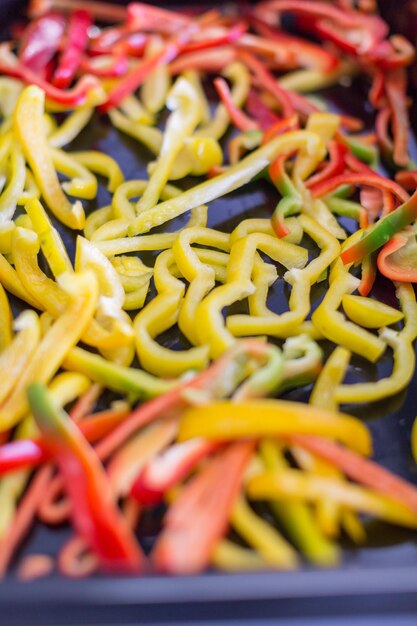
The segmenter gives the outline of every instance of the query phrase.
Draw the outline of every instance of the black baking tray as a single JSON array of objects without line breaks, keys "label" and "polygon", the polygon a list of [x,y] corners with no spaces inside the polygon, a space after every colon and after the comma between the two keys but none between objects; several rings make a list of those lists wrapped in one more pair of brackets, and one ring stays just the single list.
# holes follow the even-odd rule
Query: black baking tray
[{"label": "black baking tray", "polygon": [[[227,574],[212,572],[193,577],[93,578],[76,582],[55,576],[28,584],[18,583],[11,577],[0,585],[0,623],[6,626],[24,625],[43,626],[150,624],[263,624],[288,623],[294,626],[308,624],[364,624],[417,624],[417,534],[373,522],[369,529],[370,539],[365,547],[358,549],[345,544],[343,564],[335,570],[319,570],[306,566],[295,573],[265,572],[245,574]],[[407,390],[384,403],[348,408],[366,421],[372,433],[377,461],[417,484],[417,468],[410,454],[410,430],[417,412],[417,374]],[[103,117],[96,116],[86,131],[70,148],[79,149],[93,146],[117,158],[127,179],[145,177],[146,162],[151,156],[135,142],[115,131]],[[275,199],[267,185],[261,182],[253,182],[243,189],[210,204],[209,225],[229,230],[249,215],[269,215]],[[330,107],[361,117],[369,127],[372,123],[372,115],[366,102],[366,85],[360,80],[349,86],[328,90],[324,95]],[[35,527],[23,548],[21,554],[41,551],[52,554],[69,532],[64,528],[51,530],[44,527]],[[7,24],[21,16],[24,4],[18,0],[0,0],[0,27],[6,28]],[[350,373],[355,376],[387,374],[391,365],[387,357],[375,372],[361,359],[355,358]],[[380,281],[376,288],[380,297],[389,301],[392,296],[388,284]],[[101,186],[97,202],[89,205],[91,210],[108,202],[107,192]],[[154,521],[145,519],[143,533],[151,543]],[[279,280],[272,299],[279,305],[283,298],[282,285]],[[309,387],[290,393],[289,397],[299,399],[307,397]],[[174,348],[178,340],[168,333],[166,343]],[[73,248],[73,242],[68,232],[64,232],[66,243]],[[413,138],[412,155],[417,156]],[[382,9],[390,4],[383,2]]]}]

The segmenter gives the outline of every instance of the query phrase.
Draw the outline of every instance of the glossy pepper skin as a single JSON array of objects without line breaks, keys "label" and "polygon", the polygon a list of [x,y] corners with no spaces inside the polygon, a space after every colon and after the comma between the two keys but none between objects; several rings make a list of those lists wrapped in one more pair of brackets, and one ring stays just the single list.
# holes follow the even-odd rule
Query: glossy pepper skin
[{"label": "glossy pepper skin", "polygon": [[144,569],[145,559],[133,533],[112,499],[111,493],[105,473],[97,457],[76,426],[65,413],[54,405],[43,385],[35,383],[28,388],[29,402],[37,423],[43,435],[45,447],[56,462],[63,477],[66,489],[72,502],[71,511],[72,522],[79,535],[84,538],[88,545],[96,554],[103,570],[110,573],[139,573]]},{"label": "glossy pepper skin", "polygon": [[360,261],[364,257],[381,247],[389,241],[391,237],[417,219],[417,190],[409,199],[392,212],[377,222],[373,227],[369,229],[361,240],[344,250],[340,256],[344,264]]}]

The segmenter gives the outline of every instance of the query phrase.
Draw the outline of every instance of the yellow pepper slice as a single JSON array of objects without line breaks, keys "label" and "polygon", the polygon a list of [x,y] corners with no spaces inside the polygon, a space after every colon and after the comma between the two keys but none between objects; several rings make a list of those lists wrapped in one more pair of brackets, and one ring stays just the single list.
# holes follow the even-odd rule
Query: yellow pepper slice
[{"label": "yellow pepper slice", "polygon": [[[170,73],[167,64],[160,64],[154,69],[144,81],[141,87],[140,92],[142,101],[146,109],[152,114],[156,114],[164,107],[171,82]],[[164,48],[165,44],[162,38],[156,35],[150,37],[145,49],[145,58],[149,58],[158,53]]]},{"label": "yellow pepper slice", "polygon": [[[302,228],[318,245],[321,250],[320,255],[303,268],[298,267],[290,269],[283,277],[292,287],[289,304],[289,311],[279,315],[265,308],[262,315],[258,316],[238,315],[233,315],[227,318],[226,324],[229,331],[235,336],[258,334],[266,334],[281,337],[291,336],[309,314],[311,306],[310,297],[311,287],[338,255],[340,251],[340,246],[337,240],[314,220],[306,215],[301,215],[298,219]],[[231,239],[236,236],[232,232]],[[267,285],[263,285],[264,290]]]},{"label": "yellow pepper slice", "polygon": [[341,304],[342,298],[346,293],[351,293],[357,288],[359,281],[348,272],[338,261],[333,268],[330,278],[330,286],[321,303],[312,316],[313,323],[326,338],[345,347],[371,361],[375,363],[385,350],[385,343],[379,338],[362,328],[345,319],[342,313],[337,310]]},{"label": "yellow pepper slice", "polygon": [[310,404],[329,410],[338,410],[338,403],[334,397],[336,387],[343,381],[350,360],[351,354],[347,349],[341,346],[337,346],[330,355],[320,373],[311,393],[310,400]]},{"label": "yellow pepper slice", "polygon": [[251,546],[256,549],[266,564],[277,568],[290,569],[296,568],[298,564],[298,559],[296,551],[291,546],[281,535],[276,529],[256,514],[248,504],[245,498],[241,495],[237,500],[232,511],[230,520],[233,527],[246,542]]},{"label": "yellow pepper slice", "polygon": [[325,148],[319,136],[308,131],[292,131],[275,138],[243,159],[237,164],[231,167],[224,173],[210,180],[204,182],[186,191],[176,198],[160,203],[153,208],[139,215],[129,227],[129,234],[133,235],[145,233],[157,226],[161,225],[195,207],[205,204],[242,186],[248,182],[268,165],[275,157],[284,152],[291,152],[305,145],[309,153],[317,155],[317,158],[324,158]]},{"label": "yellow pepper slice", "polygon": [[0,254],[0,282],[6,290],[14,295],[34,308],[42,310],[42,305],[26,290],[19,277],[16,271],[8,261],[3,254]]},{"label": "yellow pepper slice", "polygon": [[43,125],[44,91],[33,85],[25,88],[18,100],[14,114],[14,128],[25,155],[49,208],[60,221],[70,228],[79,229],[83,227],[85,218],[84,211],[79,200],[72,206],[62,191],[53,163],[52,157]]},{"label": "yellow pepper slice", "polygon": [[371,454],[371,441],[369,433],[365,426],[356,418],[336,412],[331,412],[301,403],[279,400],[259,400],[242,403],[224,402],[214,402],[210,405],[190,408],[186,410],[181,419],[179,435],[179,441],[201,436],[211,440],[233,440],[234,438],[284,436],[289,433],[302,433],[315,434],[339,440],[362,454]]},{"label": "yellow pepper slice", "polygon": [[[309,506],[303,502],[290,501],[283,503],[276,498],[269,503],[274,515],[282,526],[290,539],[312,564],[323,566],[334,566],[340,561],[340,552],[336,544],[323,535],[317,523]],[[262,460],[267,470],[277,472],[285,471],[288,467],[288,463],[278,443],[271,440],[265,440],[260,443],[260,451]]]},{"label": "yellow pepper slice", "polygon": [[179,78],[170,91],[166,100],[166,105],[171,112],[166,124],[161,148],[156,165],[143,195],[136,205],[136,213],[145,213],[157,204],[162,190],[169,178],[171,170],[185,139],[189,137],[201,119],[201,108],[198,104],[198,100],[193,86],[183,78]]},{"label": "yellow pepper slice", "polygon": [[84,227],[84,236],[91,241],[96,230],[108,222],[112,218],[113,214],[113,210],[111,204],[100,208],[90,213],[86,219]]},{"label": "yellow pepper slice", "polygon": [[23,192],[26,178],[25,162],[20,145],[15,142],[12,144],[9,158],[11,174],[7,185],[0,195],[0,223],[5,223],[12,219],[16,209],[17,204]]},{"label": "yellow pepper slice", "polygon": [[[340,116],[331,113],[323,112],[318,112],[309,115],[306,126],[306,130],[316,133],[322,138],[324,144],[327,148],[329,142],[334,136],[340,125]],[[311,154],[307,154],[302,148],[296,158],[293,169],[293,177],[304,180],[315,170],[317,165],[320,160],[320,155],[316,156]]]},{"label": "yellow pepper slice", "polygon": [[59,233],[50,220],[42,205],[38,199],[33,199],[25,204],[25,209],[31,221],[32,228],[38,236],[41,248],[51,270],[55,277],[66,271],[72,271],[72,264],[68,256],[65,246]]},{"label": "yellow pepper slice", "polygon": [[247,487],[249,498],[265,500],[270,498],[293,501],[303,500],[314,503],[324,497],[328,498],[339,504],[347,506],[353,509],[376,517],[385,521],[411,528],[417,528],[417,515],[405,506],[388,497],[340,479],[322,476],[318,476],[297,470],[289,469],[279,472],[268,472],[254,477],[249,480]]},{"label": "yellow pepper slice", "polygon": [[175,262],[171,249],[161,253],[156,260],[154,271],[155,284],[159,294],[137,315],[134,321],[136,348],[141,365],[148,371],[160,376],[171,377],[177,376],[190,369],[202,369],[208,364],[208,346],[202,346],[183,351],[170,350],[158,344],[154,338],[175,324],[178,319],[179,311],[185,288],[184,283],[173,276],[170,271],[170,266]]},{"label": "yellow pepper slice", "polygon": [[26,388],[32,381],[48,382],[56,373],[69,350],[77,343],[92,319],[97,304],[98,292],[97,282],[93,274],[89,273],[81,274],[62,274],[59,278],[61,288],[66,292],[69,298],[69,305],[65,312],[56,320],[44,336],[33,353],[27,366],[19,379],[10,396],[0,408],[0,430],[6,430],[12,427],[24,416],[28,409],[28,403],[26,397]]},{"label": "yellow pepper slice", "polygon": [[77,109],[67,116],[60,126],[49,134],[48,139],[49,145],[54,148],[61,148],[73,141],[87,125],[90,121],[94,112],[94,108],[89,106],[84,105]]},{"label": "yellow pepper slice", "polygon": [[375,329],[393,324],[403,319],[404,314],[390,306],[371,298],[349,294],[345,294],[342,299],[342,306],[348,318],[355,323],[363,327]]},{"label": "yellow pepper slice", "polygon": [[9,345],[4,349],[0,355],[0,365],[1,369],[4,373],[0,380],[0,404],[4,402],[15,386],[26,368],[40,340],[41,334],[39,319],[34,311],[26,310],[14,321],[14,329],[17,333]]},{"label": "yellow pepper slice", "polygon": [[97,194],[97,180],[95,176],[77,160],[73,158],[70,153],[51,147],[50,152],[54,166],[58,172],[67,176],[70,180],[63,182],[61,187],[70,195],[86,199],[94,199]]},{"label": "yellow pepper slice", "polygon": [[233,572],[264,570],[266,566],[265,561],[261,558],[257,552],[242,547],[226,539],[222,539],[215,547],[212,557],[212,562],[214,566],[224,571]]},{"label": "yellow pepper slice", "polygon": [[7,295],[3,287],[0,282],[0,353],[9,346],[12,341],[13,336],[12,331],[12,319],[13,319],[11,310]]},{"label": "yellow pepper slice", "polygon": [[143,124],[152,126],[155,123],[154,118],[145,108],[142,103],[137,96],[131,94],[122,101],[119,106],[122,112],[126,115],[133,121],[139,124]]},{"label": "yellow pepper slice", "polygon": [[150,126],[146,123],[142,123],[136,122],[122,114],[119,110],[108,110],[109,117],[113,125],[119,130],[139,141],[141,143],[145,145],[153,154],[158,155],[162,146],[163,136],[161,131],[157,127]]},{"label": "yellow pepper slice", "polygon": [[217,357],[235,341],[234,337],[226,327],[222,313],[225,306],[229,306],[235,302],[243,299],[252,294],[255,288],[251,279],[257,249],[261,250],[273,259],[287,267],[303,267],[307,261],[306,250],[268,235],[252,233],[237,242],[232,246],[227,270],[227,283],[213,290],[199,305],[196,314],[199,321],[198,334],[201,343],[209,343],[212,357]]},{"label": "yellow pepper slice", "polygon": [[89,170],[107,178],[108,182],[107,189],[113,194],[124,181],[124,176],[117,162],[113,158],[106,154],[98,151],[91,150],[87,151],[72,152],[70,156],[83,166]]}]

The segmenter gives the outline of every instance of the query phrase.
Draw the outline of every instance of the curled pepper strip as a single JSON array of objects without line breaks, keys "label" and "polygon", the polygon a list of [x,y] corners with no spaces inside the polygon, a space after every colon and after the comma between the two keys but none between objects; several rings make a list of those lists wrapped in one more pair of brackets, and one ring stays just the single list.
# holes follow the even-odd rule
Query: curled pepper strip
[{"label": "curled pepper strip", "polygon": [[408,385],[413,375],[416,360],[413,343],[417,335],[417,324],[416,320],[417,308],[415,295],[412,286],[406,283],[397,283],[397,293],[405,318],[403,329],[398,332],[385,327],[380,333],[380,338],[392,348],[394,360],[392,374],[373,383],[359,383],[340,385],[336,387],[334,396],[336,401],[340,403],[347,402],[372,402],[398,393]]},{"label": "curled pepper strip", "polygon": [[90,121],[94,112],[94,108],[90,106],[81,106],[69,115],[68,116],[61,125],[48,136],[48,142],[51,147],[56,148],[61,148],[74,140]]},{"label": "curled pepper strip", "polygon": [[198,255],[198,250],[194,250],[191,246],[192,242],[228,251],[230,247],[228,235],[215,230],[199,227],[182,229],[173,245],[172,250],[176,264],[180,272],[190,283],[179,311],[178,323],[181,330],[190,342],[195,345],[199,344],[199,339],[194,322],[199,304],[215,285],[215,271],[213,267],[201,262]]},{"label": "curled pepper strip", "polygon": [[284,275],[284,279],[291,284],[292,288],[289,305],[290,310],[280,315],[268,310],[268,315],[259,316],[237,315],[229,316],[226,321],[228,330],[235,336],[250,334],[261,334],[266,333],[273,336],[286,337],[290,336],[294,331],[305,320],[311,309],[310,296],[311,287],[337,256],[340,249],[339,244],[335,238],[307,215],[301,215],[298,219],[304,231],[318,244],[321,249],[320,255],[305,267],[293,267]]},{"label": "curled pepper strip", "polygon": [[29,163],[49,208],[60,221],[71,228],[78,229],[83,227],[85,217],[83,209],[78,201],[72,206],[63,193],[58,180],[43,128],[42,118],[44,101],[44,94],[37,86],[30,86],[23,91],[19,99],[14,116],[15,130],[23,149],[25,155]]},{"label": "curled pepper strip", "polygon": [[65,192],[70,195],[85,199],[94,199],[97,194],[97,188],[98,184],[95,176],[79,162],[71,157],[70,153],[51,147],[50,151],[52,162],[57,172],[71,179],[62,183],[62,187]]},{"label": "curled pepper strip", "polygon": [[385,350],[385,344],[382,340],[363,328],[345,319],[342,313],[338,312],[343,296],[348,293],[352,293],[359,286],[359,281],[348,272],[339,262],[334,267],[330,276],[330,286],[321,303],[312,316],[313,324],[322,332],[325,337],[375,363]]},{"label": "curled pepper strip", "polygon": [[190,369],[203,369],[208,361],[208,346],[204,345],[184,351],[171,350],[158,344],[153,339],[177,322],[181,303],[185,289],[184,283],[173,276],[170,267],[174,261],[172,250],[167,250],[159,255],[155,264],[154,273],[155,282],[158,294],[136,317],[134,321],[135,341],[138,356],[144,369],[152,373],[169,377],[177,376]]},{"label": "curled pepper strip", "polygon": [[392,237],[383,247],[379,253],[377,259],[378,270],[385,276],[393,281],[410,282],[417,282],[417,272],[415,268],[415,264],[416,242],[414,228],[409,230],[404,230]]},{"label": "curled pepper strip", "polygon": [[263,234],[253,233],[234,243],[231,249],[227,272],[227,283],[213,290],[199,305],[196,313],[201,322],[198,332],[201,343],[209,343],[212,356],[218,356],[236,340],[226,327],[222,314],[223,308],[245,298],[254,292],[254,286],[251,279],[257,248],[261,250],[288,268],[302,268],[307,261],[305,250],[281,240]]}]

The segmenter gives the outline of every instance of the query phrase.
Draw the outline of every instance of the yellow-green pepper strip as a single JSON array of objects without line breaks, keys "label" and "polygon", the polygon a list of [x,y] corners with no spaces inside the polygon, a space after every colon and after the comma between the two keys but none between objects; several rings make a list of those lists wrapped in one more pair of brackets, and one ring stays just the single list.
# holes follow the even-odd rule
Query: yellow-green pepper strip
[{"label": "yellow-green pepper strip", "polygon": [[324,497],[328,498],[340,505],[346,506],[357,511],[374,516],[385,521],[414,529],[417,528],[417,515],[408,508],[387,496],[381,495],[363,487],[358,486],[336,478],[315,475],[292,469],[278,472],[267,472],[250,479],[247,486],[247,491],[250,498],[263,500],[272,498],[286,501],[297,501],[302,500],[315,503]]},{"label": "yellow-green pepper strip", "polygon": [[22,313],[14,322],[14,328],[17,333],[10,344],[4,349],[0,355],[0,365],[3,375],[0,380],[0,404],[4,402],[15,386],[26,368],[41,338],[41,332],[39,319],[35,312],[27,310]]},{"label": "yellow-green pepper strip", "polygon": [[0,282],[6,290],[14,295],[34,308],[42,310],[42,306],[24,287],[16,271],[7,260],[4,255],[0,254]]},{"label": "yellow-green pepper strip", "polygon": [[321,370],[323,354],[321,348],[312,338],[307,335],[299,335],[287,339],[283,346],[284,363],[282,380],[279,387],[280,393],[289,389],[305,385],[315,381]]},{"label": "yellow-green pepper strip", "polygon": [[131,94],[122,101],[119,106],[122,112],[126,115],[133,121],[139,124],[143,124],[151,126],[155,124],[154,118],[145,108],[139,99],[139,98],[132,94]]},{"label": "yellow-green pepper strip", "polygon": [[14,128],[25,155],[49,208],[60,221],[70,228],[79,229],[83,227],[85,219],[83,207],[78,200],[73,206],[66,197],[62,190],[54,167],[50,150],[44,128],[43,120],[44,100],[45,96],[44,91],[33,85],[25,88],[19,98],[14,114]]},{"label": "yellow-green pepper strip", "polygon": [[208,363],[209,350],[207,345],[193,348],[182,351],[171,350],[158,344],[154,338],[171,327],[177,322],[181,303],[185,289],[184,283],[176,278],[171,274],[170,267],[174,262],[174,256],[170,249],[159,254],[154,267],[154,279],[158,294],[143,310],[139,312],[134,321],[136,349],[140,362],[144,369],[156,375],[167,377],[175,377],[190,369],[203,369]]},{"label": "yellow-green pepper strip", "polygon": [[258,570],[265,570],[266,565],[265,561],[261,558],[257,552],[240,546],[226,539],[222,539],[216,546],[212,555],[211,560],[214,566],[222,570],[230,572],[237,572],[248,571],[252,572]]},{"label": "yellow-green pepper strip", "polygon": [[[114,194],[112,202],[113,213],[115,218],[125,218],[130,219],[134,218],[136,214],[134,206],[130,201],[134,197],[142,196],[149,182],[148,180],[130,180],[119,185]],[[161,192],[161,198],[166,199],[174,198],[181,194],[181,190],[173,185],[166,184]]]},{"label": "yellow-green pepper strip", "polygon": [[241,495],[236,501],[232,511],[230,520],[233,527],[246,542],[258,552],[263,559],[266,565],[287,569],[293,569],[297,567],[298,563],[298,557],[296,551],[292,547],[280,534],[277,530],[254,512],[248,504],[245,498]]},{"label": "yellow-green pepper strip", "polygon": [[[306,130],[313,132],[319,135],[327,149],[329,142],[334,136],[340,125],[340,116],[330,113],[319,112],[311,114],[308,118],[306,126]],[[322,160],[319,155],[308,153],[302,148],[297,155],[293,168],[293,177],[305,180],[316,168],[318,163]]]},{"label": "yellow-green pepper strip", "polygon": [[346,239],[346,232],[340,225],[337,220],[322,199],[318,198],[312,198],[311,192],[306,188],[303,182],[299,178],[295,180],[295,184],[302,199],[302,212],[307,214],[317,221],[318,223],[336,238],[342,240]]},{"label": "yellow-green pepper strip", "polygon": [[10,77],[2,76],[0,79],[0,109],[3,119],[8,119],[13,115],[18,99],[23,89],[23,85],[21,81]]},{"label": "yellow-green pepper strip", "polygon": [[[133,180],[121,184],[114,195],[112,205],[114,219],[104,220],[90,237],[96,242],[103,240],[113,240],[118,239],[127,233],[127,229],[130,221],[134,218],[136,214],[134,206],[129,200],[135,197],[143,194],[148,184],[148,180]],[[188,225],[198,225],[205,226],[207,219],[207,207],[202,206],[192,209]],[[177,197],[181,194],[181,190],[172,185],[168,184],[163,187],[161,194],[161,198],[165,200]],[[176,233],[172,233],[170,237],[175,238]]]},{"label": "yellow-green pepper strip", "polygon": [[12,328],[12,321],[13,317],[7,295],[3,287],[0,282],[0,354],[9,346],[12,341],[13,337]]},{"label": "yellow-green pepper strip", "polygon": [[67,370],[83,373],[91,379],[116,392],[128,395],[135,399],[149,399],[163,394],[175,385],[175,381],[166,381],[145,372],[137,368],[131,368],[113,363],[98,355],[87,351],[81,348],[77,347],[69,351],[62,364],[62,367]]},{"label": "yellow-green pepper strip", "polygon": [[325,363],[313,388],[310,398],[310,404],[330,410],[338,410],[338,404],[334,397],[336,388],[344,379],[351,355],[349,350],[341,346],[337,346],[333,351]]},{"label": "yellow-green pepper strip", "polygon": [[82,106],[67,116],[61,125],[48,136],[48,143],[53,148],[61,148],[74,140],[87,125],[90,121],[93,115],[94,111],[93,107]]},{"label": "yellow-green pepper strip", "polygon": [[214,441],[233,440],[238,438],[284,436],[289,433],[314,434],[338,440],[364,455],[369,455],[371,451],[371,439],[367,428],[357,419],[345,414],[327,411],[302,403],[266,399],[239,403],[224,401],[187,409],[181,419],[179,437],[181,441],[200,436]]},{"label": "yellow-green pepper strip", "polygon": [[259,249],[270,257],[288,268],[303,267],[307,261],[307,251],[304,249],[271,236],[262,234],[252,233],[237,242],[232,246],[227,271],[227,283],[213,290],[200,304],[197,309],[196,316],[199,321],[198,334],[201,343],[210,345],[211,354],[214,358],[220,355],[236,340],[226,327],[222,313],[223,309],[253,293],[255,288],[251,280],[257,249]]},{"label": "yellow-green pepper strip", "polygon": [[346,319],[342,313],[338,311],[343,295],[351,293],[358,287],[359,281],[348,272],[338,259],[331,273],[329,288],[323,300],[312,316],[313,323],[323,334],[326,338],[362,356],[372,362],[376,362],[385,351],[386,345],[384,341],[368,331]]},{"label": "yellow-green pepper strip", "polygon": [[37,199],[33,199],[25,204],[25,209],[31,221],[33,229],[38,236],[40,245],[43,253],[55,278],[65,271],[72,271],[72,265],[61,237],[58,231],[53,225],[41,203]]},{"label": "yellow-green pepper strip", "polygon": [[191,244],[196,243],[207,246],[218,248],[224,251],[228,251],[230,247],[228,234],[208,228],[195,227],[182,229],[173,245],[172,250],[177,267],[186,280],[190,283],[180,309],[178,323],[182,332],[192,344],[197,345],[199,341],[195,323],[198,305],[215,285],[215,272],[212,267],[200,261],[197,250],[192,248]]},{"label": "yellow-green pepper strip", "polygon": [[[234,103],[237,107],[241,107],[246,100],[250,90],[251,82],[250,75],[245,65],[239,62],[233,62],[221,73],[224,77],[231,81],[231,97]],[[195,132],[193,136],[200,137],[212,137],[218,140],[224,135],[230,123],[230,117],[225,106],[221,102],[217,107],[211,121],[206,125]]]},{"label": "yellow-green pepper strip", "polygon": [[[275,232],[272,227],[270,218],[249,218],[245,220],[242,220],[230,235],[230,241],[231,245],[237,240],[242,238],[248,234],[255,232],[259,232],[273,236],[275,236]],[[286,220],[286,224],[290,232],[287,236],[283,237],[284,240],[290,243],[299,245],[303,236],[303,229],[298,218],[290,218]]]},{"label": "yellow-green pepper strip", "polygon": [[177,233],[162,233],[135,237],[123,237],[105,241],[97,240],[93,236],[92,240],[99,250],[107,257],[134,252],[162,250],[171,248],[178,235]]},{"label": "yellow-green pepper strip", "polygon": [[211,120],[211,116],[210,105],[206,96],[202,83],[201,79],[201,75],[198,71],[190,69],[184,72],[183,75],[193,86],[196,93],[198,97],[202,108],[201,122],[205,127],[209,124]]},{"label": "yellow-green pepper strip", "polygon": [[27,202],[33,199],[39,199],[41,195],[41,192],[31,171],[26,167],[25,170],[26,174],[25,179],[24,189],[21,195],[18,200],[18,205],[24,206]]},{"label": "yellow-green pepper strip", "polygon": [[[120,256],[111,258],[110,261],[118,274],[121,283],[125,292],[125,297],[123,307],[125,310],[138,309],[142,307],[148,291],[151,278],[153,274],[153,269],[145,265],[137,256]],[[133,301],[138,302],[137,306],[132,306]]]},{"label": "yellow-green pepper strip", "polygon": [[259,130],[247,130],[234,137],[229,141],[228,146],[229,161],[231,165],[235,164],[241,159],[243,154],[256,148],[258,148],[262,141],[263,137],[263,132]]},{"label": "yellow-green pepper strip", "polygon": [[176,198],[161,203],[137,217],[129,227],[128,231],[130,235],[142,234],[176,217],[193,208],[209,202],[243,186],[264,169],[275,157],[284,152],[291,152],[304,146],[309,153],[313,153],[324,158],[325,149],[321,139],[315,134],[308,131],[292,131],[275,138],[243,159],[237,164],[229,168],[227,172],[193,187]]},{"label": "yellow-green pepper strip", "polygon": [[26,396],[26,388],[31,382],[36,381],[47,383],[56,373],[70,349],[76,345],[93,317],[97,302],[98,294],[97,282],[93,274],[89,273],[82,274],[63,274],[59,278],[61,288],[65,290],[70,300],[68,308],[53,324],[44,336],[33,353],[29,362],[14,388],[12,393],[0,409],[0,430],[6,430],[14,426],[25,414],[28,410],[28,404]]},{"label": "yellow-green pepper strip", "polygon": [[254,371],[241,385],[233,395],[233,400],[239,402],[275,394],[281,383],[284,373],[284,358],[283,354],[279,348],[270,344],[265,344],[264,349],[266,363]]},{"label": "yellow-green pepper strip", "polygon": [[115,193],[118,188],[124,181],[124,176],[117,162],[113,158],[106,154],[98,151],[91,150],[89,151],[71,152],[71,157],[76,161],[89,170],[107,178],[108,182],[107,188],[111,193]]},{"label": "yellow-green pepper strip", "polygon": [[279,84],[286,90],[304,93],[314,92],[338,84],[339,79],[343,76],[355,74],[355,69],[351,64],[343,63],[337,69],[325,73],[321,71],[313,69],[301,69],[286,73],[278,80]]},{"label": "yellow-green pepper strip", "polygon": [[145,213],[156,205],[160,197],[162,189],[168,181],[171,170],[186,138],[190,136],[200,121],[202,112],[193,86],[183,78],[179,78],[170,91],[165,104],[171,112],[166,124],[161,148],[156,165],[143,195],[138,202],[136,206],[137,213]]},{"label": "yellow-green pepper strip", "polygon": [[284,275],[284,279],[292,286],[289,304],[289,311],[279,315],[271,311],[266,315],[257,317],[246,315],[232,315],[227,318],[226,323],[228,330],[235,336],[258,334],[265,334],[281,337],[291,336],[296,328],[303,322],[309,313],[311,308],[310,297],[311,286],[316,282],[322,273],[339,254],[340,246],[334,236],[307,215],[301,215],[298,219],[303,229],[318,245],[321,250],[320,255],[314,259],[303,269],[293,268]]},{"label": "yellow-green pepper strip", "polygon": [[0,195],[0,224],[12,220],[17,204],[24,190],[24,186],[26,178],[25,161],[19,144],[15,141],[11,147],[10,156],[9,158],[11,174],[7,185]]},{"label": "yellow-green pepper strip", "polygon": [[[170,180],[177,180],[183,178],[188,175],[197,176],[202,176],[207,173],[213,168],[221,165],[223,161],[223,154],[222,149],[218,141],[211,137],[196,137],[192,136],[185,139],[182,147],[172,167],[169,177]],[[154,168],[152,163],[148,168],[148,172],[152,173]]]},{"label": "yellow-green pepper strip", "polygon": [[361,383],[338,385],[334,391],[335,401],[339,403],[348,402],[373,402],[393,395],[406,388],[413,376],[416,360],[413,342],[417,335],[417,303],[412,285],[407,283],[397,284],[397,295],[400,301],[405,317],[404,327],[399,333],[386,327],[380,331],[380,337],[392,348],[394,361],[391,375],[371,383]]},{"label": "yellow-green pepper strip", "polygon": [[138,123],[127,117],[117,110],[108,110],[108,114],[113,125],[119,130],[139,141],[154,154],[158,155],[162,146],[163,136],[162,132],[157,128],[144,123]]},{"label": "yellow-green pepper strip", "polygon": [[346,217],[351,218],[359,222],[363,208],[359,203],[332,195],[324,198],[323,200],[326,205],[333,213],[337,215]]},{"label": "yellow-green pepper strip", "polygon": [[[147,110],[152,114],[156,114],[164,107],[171,82],[170,73],[168,69],[168,65],[164,63],[156,66],[154,70],[150,73],[144,81],[141,87],[140,92],[143,103]],[[155,35],[150,37],[149,43],[146,45],[144,58],[148,58],[161,52],[166,45],[160,36]]]},{"label": "yellow-green pepper strip", "polygon": [[[13,255],[18,279],[22,285],[33,298],[35,293],[39,300],[35,307],[41,310],[47,310],[55,319],[63,314],[68,306],[68,296],[57,283],[45,275],[38,265],[37,255],[39,251],[39,242],[35,232],[16,227],[13,238]],[[104,320],[105,326],[100,323],[100,317],[92,320],[83,336],[83,342],[96,347],[114,348],[132,342],[132,331],[130,323],[126,324],[126,319],[117,317],[108,317]]]},{"label": "yellow-green pepper strip", "polygon": [[[324,536],[320,531],[309,507],[304,502],[286,502],[284,506],[279,500],[272,499],[269,504],[274,514],[290,539],[311,563],[322,566],[329,566],[337,564],[340,558],[340,553],[338,547]],[[277,443],[267,440],[260,443],[260,452],[267,470],[277,472],[286,470],[288,465]]]},{"label": "yellow-green pepper strip", "polygon": [[67,152],[51,147],[50,151],[54,167],[58,172],[66,176],[71,179],[62,183],[62,188],[70,195],[86,199],[92,199],[96,198],[98,185],[96,177],[86,168],[82,164],[76,160]]},{"label": "yellow-green pepper strip", "polygon": [[84,227],[84,235],[87,239],[92,240],[93,235],[96,230],[108,222],[112,218],[113,214],[113,210],[111,205],[108,205],[95,210],[87,216]]}]

